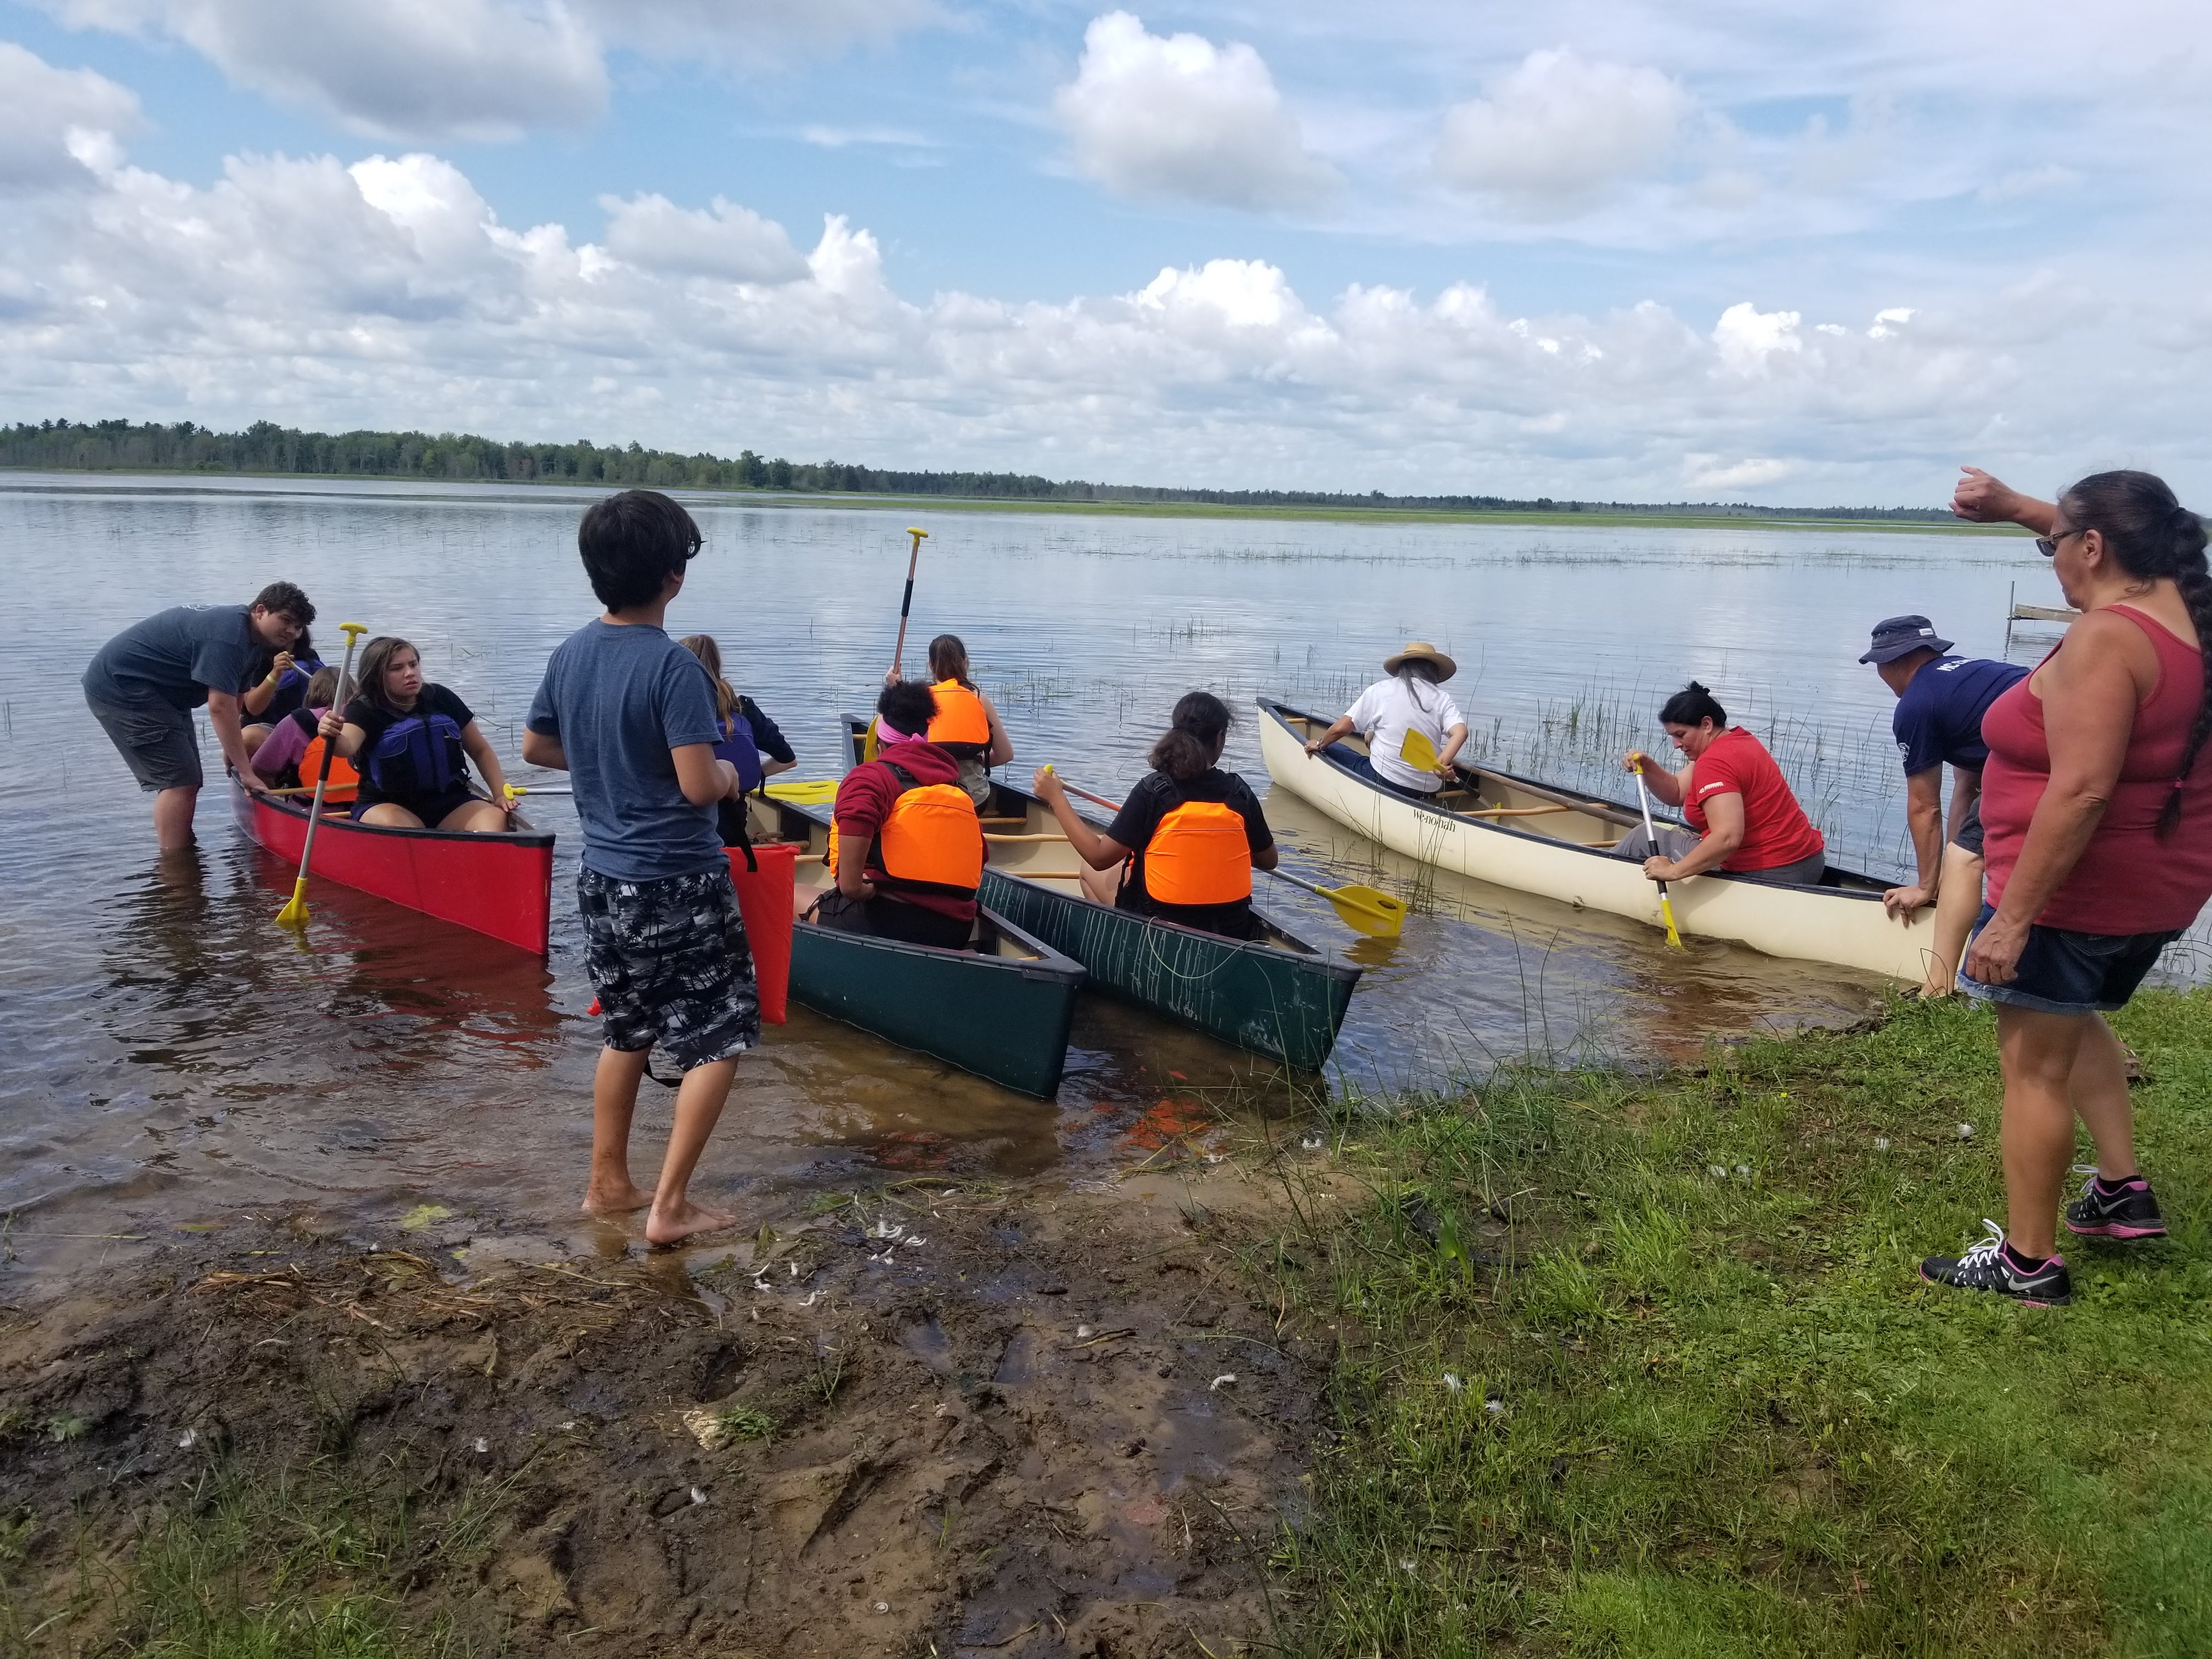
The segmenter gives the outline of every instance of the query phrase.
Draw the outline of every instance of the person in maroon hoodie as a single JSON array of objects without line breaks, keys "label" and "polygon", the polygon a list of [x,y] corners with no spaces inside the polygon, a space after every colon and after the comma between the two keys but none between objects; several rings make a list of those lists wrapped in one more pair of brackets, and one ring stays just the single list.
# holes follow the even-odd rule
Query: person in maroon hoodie
[{"label": "person in maroon hoodie", "polygon": [[841,784],[835,804],[831,858],[837,888],[817,902],[812,919],[832,929],[955,950],[967,948],[973,934],[985,848],[975,805],[960,785],[958,760],[924,736],[937,710],[934,695],[927,685],[899,683],[887,686],[877,702],[878,758],[853,768]]}]

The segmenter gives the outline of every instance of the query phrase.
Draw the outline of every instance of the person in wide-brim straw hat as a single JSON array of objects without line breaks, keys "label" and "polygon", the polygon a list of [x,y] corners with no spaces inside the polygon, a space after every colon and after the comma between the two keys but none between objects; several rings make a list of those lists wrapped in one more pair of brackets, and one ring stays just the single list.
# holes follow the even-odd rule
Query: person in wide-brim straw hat
[{"label": "person in wide-brim straw hat", "polygon": [[[1369,686],[1349,709],[1305,745],[1308,756],[1320,756],[1395,793],[1418,798],[1433,795],[1454,779],[1454,760],[1468,738],[1468,727],[1459,709],[1442,684],[1456,675],[1456,661],[1426,641],[1415,641],[1382,660],[1387,678]],[[1364,743],[1364,750],[1343,741],[1356,731]]]}]

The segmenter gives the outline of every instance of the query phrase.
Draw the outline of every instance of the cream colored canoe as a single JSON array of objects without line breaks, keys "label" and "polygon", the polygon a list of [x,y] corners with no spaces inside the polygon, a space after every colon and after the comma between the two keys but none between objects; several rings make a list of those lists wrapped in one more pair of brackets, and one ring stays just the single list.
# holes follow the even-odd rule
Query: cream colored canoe
[{"label": "cream colored canoe", "polygon": [[[1379,788],[1336,762],[1304,753],[1304,742],[1329,722],[1261,697],[1261,748],[1273,781],[1351,830],[1407,856],[1481,880],[1662,927],[1656,889],[1635,862],[1611,856],[1608,848],[1642,820],[1634,805],[1598,800],[1487,769],[1461,766],[1461,785],[1429,805]],[[1683,934],[1741,943],[1776,957],[1831,963],[1917,983],[1933,935],[1932,905],[1904,921],[1890,919],[1880,901],[1885,884],[1832,866],[1820,885],[1786,885],[1744,876],[1709,874],[1669,885],[1677,923]]]}]

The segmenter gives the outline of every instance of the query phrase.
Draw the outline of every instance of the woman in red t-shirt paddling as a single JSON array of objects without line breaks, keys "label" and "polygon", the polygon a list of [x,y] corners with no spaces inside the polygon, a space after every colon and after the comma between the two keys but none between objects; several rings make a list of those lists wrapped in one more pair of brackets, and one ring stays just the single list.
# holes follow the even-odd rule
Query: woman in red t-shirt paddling
[{"label": "woman in red t-shirt paddling", "polygon": [[1652,797],[1680,809],[1695,835],[1662,826],[1654,837],[1635,830],[1615,847],[1613,855],[1643,861],[1646,876],[1656,882],[1678,882],[1715,869],[1791,884],[1817,884],[1825,872],[1825,841],[1804,813],[1769,751],[1747,729],[1728,726],[1725,711],[1706,688],[1693,681],[1664,703],[1660,723],[1689,764],[1670,772],[1655,757],[1632,749],[1623,759],[1626,770],[1643,773]]},{"label": "woman in red t-shirt paddling", "polygon": [[2038,530],[2069,604],[2083,613],[2043,664],[1989,706],[1981,732],[1990,754],[1983,776],[1987,898],[1959,978],[1961,991],[1996,1006],[2004,1089],[2002,1146],[2009,1223],[1957,1257],[1929,1257],[1920,1270],[1929,1280],[2042,1306],[2070,1302],[2070,1276],[2056,1248],[2056,1218],[2080,1118],[2094,1140],[2098,1170],[2063,1213],[2070,1232],[2121,1243],[2163,1237],[2167,1228],[2135,1157],[2124,1052],[2103,1015],[2125,1005],[2168,943],[2192,924],[2212,894],[2212,770],[2197,764],[2212,726],[2212,581],[2204,526],[2158,477],[2120,471],[2086,477],[2051,504],[2025,498],[1971,468],[1954,508],[1968,518],[2012,520]]}]

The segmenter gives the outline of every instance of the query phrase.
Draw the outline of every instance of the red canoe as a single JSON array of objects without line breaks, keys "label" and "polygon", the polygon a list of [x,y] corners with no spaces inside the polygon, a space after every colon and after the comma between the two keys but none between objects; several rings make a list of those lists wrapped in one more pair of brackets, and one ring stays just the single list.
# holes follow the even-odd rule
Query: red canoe
[{"label": "red canoe", "polygon": [[[331,881],[485,934],[543,957],[547,953],[554,835],[548,833],[480,834],[365,826],[326,810],[315,844],[311,878]],[[233,781],[231,787],[234,814],[241,828],[264,848],[296,870],[306,837],[309,811],[306,800],[254,799]]]}]

